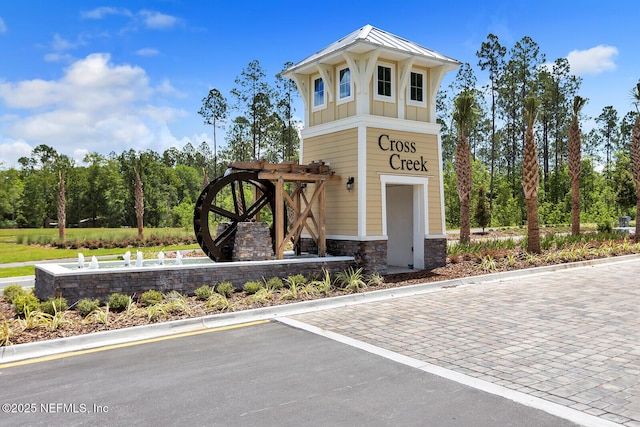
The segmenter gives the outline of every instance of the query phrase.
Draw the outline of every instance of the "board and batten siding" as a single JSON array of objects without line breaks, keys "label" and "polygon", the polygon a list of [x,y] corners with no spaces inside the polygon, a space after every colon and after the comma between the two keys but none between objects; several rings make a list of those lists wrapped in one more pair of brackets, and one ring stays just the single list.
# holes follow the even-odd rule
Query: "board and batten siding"
[{"label": "board and batten siding", "polygon": [[[357,128],[354,128],[318,136],[304,138],[303,164],[308,164],[314,161],[323,161],[330,164],[331,170],[341,177],[341,181],[330,181],[326,183],[327,189],[325,196],[325,228],[327,235],[343,235],[356,236],[358,219],[357,212],[357,188],[349,192],[346,188],[346,181],[349,176],[357,176],[358,169],[357,158]],[[306,192],[308,199],[313,193],[313,185],[310,185]]]}]

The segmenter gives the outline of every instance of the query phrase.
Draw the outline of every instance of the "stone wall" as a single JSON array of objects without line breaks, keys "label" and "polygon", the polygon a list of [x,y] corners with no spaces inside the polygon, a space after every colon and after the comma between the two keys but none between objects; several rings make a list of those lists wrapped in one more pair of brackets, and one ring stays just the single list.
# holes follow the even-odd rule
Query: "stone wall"
[{"label": "stone wall", "polygon": [[[385,274],[387,270],[387,244],[386,240],[365,241],[347,240],[337,240],[327,239],[327,252],[332,255],[339,256],[353,256],[357,265],[361,266],[367,274],[376,271],[381,274]],[[428,238],[424,240],[424,265],[427,270],[445,266],[447,257],[446,248],[447,243],[446,238]],[[314,241],[308,238],[303,238],[301,241],[302,252],[317,253],[317,247]]]},{"label": "stone wall", "polygon": [[424,240],[424,257],[425,269],[432,269],[445,266],[447,257],[446,251],[447,247],[447,243],[446,238],[429,238]]},{"label": "stone wall", "polygon": [[274,254],[272,241],[268,224],[261,222],[239,222],[237,226],[233,248],[233,252],[232,261],[250,261],[269,260],[274,258]]},{"label": "stone wall", "polygon": [[214,263],[207,265],[192,265],[153,267],[133,267],[109,270],[69,270],[61,266],[45,264],[36,265],[35,286],[36,296],[42,300],[55,296],[65,297],[70,305],[84,298],[97,298],[104,302],[115,292],[138,296],[151,288],[165,293],[174,290],[190,296],[202,285],[214,285],[221,282],[230,281],[237,289],[241,289],[245,282],[279,277],[283,279],[291,275],[302,274],[308,277],[313,274],[321,276],[323,268],[333,273],[345,271],[354,265],[354,259],[349,257],[326,257],[316,258],[246,262]]},{"label": "stone wall", "polygon": [[[363,268],[363,270],[367,275],[376,272],[381,274],[385,274],[387,270],[387,240],[381,240],[362,241],[358,240],[350,240],[326,239],[327,253],[336,256],[349,256],[354,257],[356,265]],[[309,238],[301,238],[301,248],[303,252],[317,253],[317,246],[313,240]]]}]

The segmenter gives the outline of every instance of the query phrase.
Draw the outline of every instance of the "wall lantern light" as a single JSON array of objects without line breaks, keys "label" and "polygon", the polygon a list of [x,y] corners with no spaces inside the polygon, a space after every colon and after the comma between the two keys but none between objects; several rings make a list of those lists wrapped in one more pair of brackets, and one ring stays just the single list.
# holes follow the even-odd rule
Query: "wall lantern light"
[{"label": "wall lantern light", "polygon": [[349,177],[346,183],[346,187],[348,191],[351,191],[353,188],[353,186],[355,179],[354,177]]}]

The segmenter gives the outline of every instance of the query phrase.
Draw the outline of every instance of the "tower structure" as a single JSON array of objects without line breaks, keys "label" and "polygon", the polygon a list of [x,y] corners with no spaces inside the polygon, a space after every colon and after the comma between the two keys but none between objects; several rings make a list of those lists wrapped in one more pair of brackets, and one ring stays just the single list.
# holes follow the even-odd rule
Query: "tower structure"
[{"label": "tower structure", "polygon": [[325,161],[343,180],[327,186],[325,200],[326,252],[337,255],[354,255],[367,271],[386,272],[388,266],[428,269],[444,265],[446,261],[446,240],[440,126],[436,122],[436,96],[444,75],[460,66],[458,61],[370,25],[366,25],[289,68],[284,75],[296,82],[305,107],[305,125],[301,135],[301,164]]}]

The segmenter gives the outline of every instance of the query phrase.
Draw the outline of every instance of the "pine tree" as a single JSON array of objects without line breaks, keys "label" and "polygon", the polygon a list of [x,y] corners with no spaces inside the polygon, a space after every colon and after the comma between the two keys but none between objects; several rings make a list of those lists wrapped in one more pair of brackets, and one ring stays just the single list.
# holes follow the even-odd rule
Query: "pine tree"
[{"label": "pine tree", "polygon": [[571,211],[572,235],[580,235],[580,186],[581,164],[581,133],[579,121],[579,115],[580,111],[587,101],[585,99],[575,95],[573,106],[573,114],[570,129],[568,146],[569,168],[569,173],[571,181]]},{"label": "pine tree", "polygon": [[497,118],[496,109],[496,99],[497,87],[504,65],[504,57],[506,53],[506,48],[499,43],[497,35],[489,34],[487,37],[488,41],[482,43],[481,48],[476,54],[479,59],[479,65],[482,70],[489,69],[491,100],[491,147],[490,186],[489,190],[490,196],[489,204],[491,209],[493,206],[493,201],[495,178],[495,174],[497,151],[496,118]]},{"label": "pine tree", "polygon": [[485,228],[491,223],[491,212],[489,203],[484,185],[478,188],[478,194],[474,214],[474,219],[482,229],[483,234],[485,232]]}]

